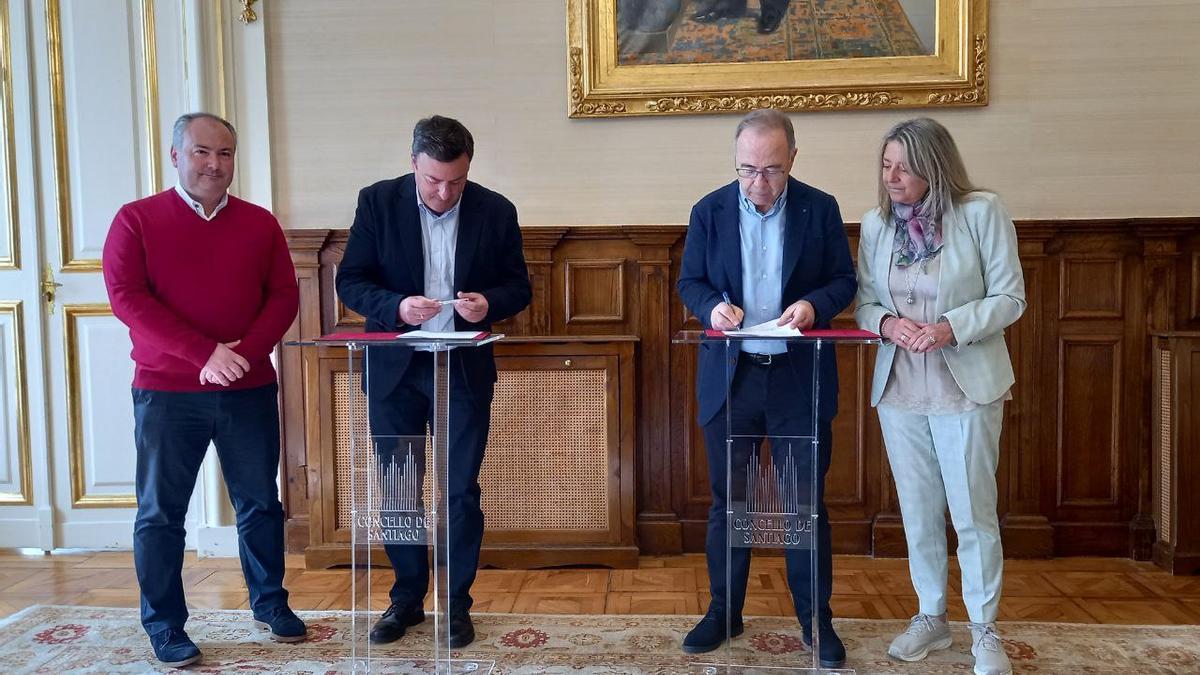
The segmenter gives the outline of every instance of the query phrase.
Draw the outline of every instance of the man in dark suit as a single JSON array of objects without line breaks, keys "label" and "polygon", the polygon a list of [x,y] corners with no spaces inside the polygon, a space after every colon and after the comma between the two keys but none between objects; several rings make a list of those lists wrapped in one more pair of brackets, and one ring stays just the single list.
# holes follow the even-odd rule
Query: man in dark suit
[{"label": "man in dark suit", "polygon": [[[677,286],[684,304],[708,328],[723,330],[773,320],[799,329],[828,328],[832,319],[853,301],[857,284],[847,238],[835,198],[788,176],[797,153],[791,119],[777,110],[758,110],[742,118],[735,136],[735,168],[739,179],[707,195],[693,207]],[[750,560],[749,548],[732,548],[729,586],[726,582],[727,436],[726,404],[731,404],[733,432],[743,438],[733,446],[735,471],[744,471],[750,450],[744,437],[769,438],[812,435],[814,413],[817,417],[819,470],[817,543],[819,550],[817,570],[812,570],[808,550],[789,549],[785,552],[789,585],[806,640],[811,642],[812,580],[816,581],[820,635],[819,656],[822,667],[840,667],[846,653],[831,624],[832,559],[829,523],[823,500],[824,478],[830,463],[830,424],[836,413],[838,383],[834,349],[822,350],[819,365],[820,399],[812,401],[813,347],[783,342],[745,341],[731,363],[732,381],[727,380],[726,351],[720,344],[700,344],[698,375],[698,420],[704,430],[713,503],[709,515],[706,550],[712,600],[706,615],[683,641],[685,653],[709,652],[742,632],[742,613]],[[808,448],[795,458],[800,477],[812,474]],[[773,454],[784,443],[773,444]]]},{"label": "man in dark suit", "polygon": [[[398,332],[417,328],[433,331],[488,331],[493,323],[513,317],[530,303],[531,293],[515,206],[504,197],[467,179],[474,148],[472,134],[457,120],[435,116],[418,121],[413,131],[411,174],[373,184],[360,192],[356,214],[336,280],[338,294],[344,305],[366,317],[366,331]],[[479,347],[454,349],[449,353],[448,518],[451,556],[448,561],[449,643],[452,648],[463,648],[475,639],[469,610],[484,528],[478,479],[488,433],[496,369],[491,344]],[[427,422],[433,428],[434,355],[429,351],[404,347],[369,347],[364,378],[371,432],[376,437],[425,436]],[[388,643],[403,637],[406,628],[424,621],[422,603],[428,585],[429,567],[425,546],[385,545],[395,573],[390,606],[369,634],[373,643]],[[398,449],[381,442],[375,446],[384,467]],[[420,479],[424,465],[423,456],[416,461]]]}]

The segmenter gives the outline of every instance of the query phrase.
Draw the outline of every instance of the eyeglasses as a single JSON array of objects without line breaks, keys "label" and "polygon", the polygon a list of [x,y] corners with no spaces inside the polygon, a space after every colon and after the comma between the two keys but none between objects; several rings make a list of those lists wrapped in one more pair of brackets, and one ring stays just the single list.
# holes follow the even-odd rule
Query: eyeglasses
[{"label": "eyeglasses", "polygon": [[750,166],[739,166],[734,169],[740,177],[748,179],[754,179],[761,174],[764,178],[769,180],[784,174],[785,170],[780,167],[768,167],[761,169]]}]

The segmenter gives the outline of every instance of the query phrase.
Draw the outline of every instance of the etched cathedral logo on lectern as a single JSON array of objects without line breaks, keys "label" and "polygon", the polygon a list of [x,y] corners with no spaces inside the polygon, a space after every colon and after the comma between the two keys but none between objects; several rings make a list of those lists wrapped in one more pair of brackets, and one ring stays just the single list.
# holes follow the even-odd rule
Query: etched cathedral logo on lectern
[{"label": "etched cathedral logo on lectern", "polygon": [[360,516],[360,526],[366,529],[368,543],[424,545],[428,542],[427,520],[423,497],[424,467],[423,452],[425,439],[412,439],[376,438],[374,445],[374,465],[367,478],[368,482],[365,501],[366,513]]},{"label": "etched cathedral logo on lectern", "polygon": [[813,493],[809,483],[802,480],[792,444],[788,444],[770,454],[783,461],[763,463],[760,457],[760,446],[752,443],[741,471],[735,471],[734,475],[743,475],[736,483],[730,496],[731,526],[729,532],[730,546],[742,548],[758,547],[769,548],[811,548],[814,525],[811,505]]}]

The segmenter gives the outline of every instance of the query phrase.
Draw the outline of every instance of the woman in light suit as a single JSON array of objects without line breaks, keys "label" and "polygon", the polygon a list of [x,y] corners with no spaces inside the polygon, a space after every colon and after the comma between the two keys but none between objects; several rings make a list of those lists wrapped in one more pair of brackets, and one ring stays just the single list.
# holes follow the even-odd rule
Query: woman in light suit
[{"label": "woman in light suit", "polygon": [[858,257],[857,324],[886,338],[877,353],[871,397],[878,413],[901,508],[913,583],[921,605],[908,630],[895,638],[888,654],[908,662],[922,659],[931,651],[950,647],[952,640],[946,617],[947,550],[944,515],[948,505],[957,535],[964,601],[970,617],[976,675],[1004,675],[1012,670],[994,627],[1002,584],[1002,552],[997,513],[996,474],[1004,406],[1015,380],[1003,333],[1026,310],[1025,290],[1014,225],[997,196],[972,186],[955,143],[946,129],[934,120],[925,118],[903,121],[888,132],[882,143],[878,207],[863,216]]}]

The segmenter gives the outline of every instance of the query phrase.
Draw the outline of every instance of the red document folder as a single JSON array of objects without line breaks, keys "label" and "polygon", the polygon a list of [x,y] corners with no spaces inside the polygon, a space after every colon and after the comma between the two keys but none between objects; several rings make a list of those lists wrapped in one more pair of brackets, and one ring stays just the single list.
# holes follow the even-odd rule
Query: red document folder
[{"label": "red document folder", "polygon": [[[365,342],[370,341],[392,341],[398,339],[404,339],[407,334],[394,332],[363,332],[359,333],[349,332],[340,332],[319,337],[316,341],[342,342],[347,341]],[[471,340],[482,340],[491,335],[489,331],[481,331],[472,336]],[[414,337],[414,340],[426,341],[430,338]]]},{"label": "red document folder", "polygon": [[[801,332],[801,337],[828,339],[862,339],[867,340],[880,339],[879,335],[870,331],[858,329],[813,329]],[[705,333],[707,337],[716,338],[720,338],[725,337],[725,332],[713,329],[706,329]]]}]

